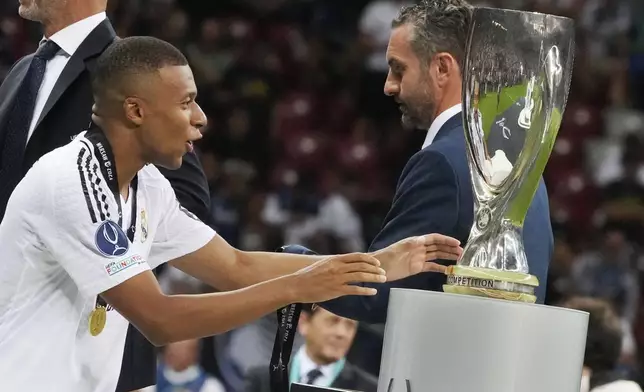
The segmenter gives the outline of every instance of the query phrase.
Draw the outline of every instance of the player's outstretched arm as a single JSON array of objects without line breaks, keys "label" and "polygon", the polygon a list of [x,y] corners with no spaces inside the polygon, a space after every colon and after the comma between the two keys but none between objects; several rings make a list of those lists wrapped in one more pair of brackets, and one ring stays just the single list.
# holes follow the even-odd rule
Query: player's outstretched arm
[{"label": "player's outstretched arm", "polygon": [[[289,274],[306,267],[327,256],[318,256],[263,252],[246,252],[235,249],[219,236],[216,236],[201,249],[174,260],[170,264],[220,290],[234,290]],[[381,262],[381,266],[386,272],[388,282],[423,272],[443,272],[445,267],[434,262],[435,259],[457,260],[462,250],[458,241],[452,238],[438,234],[430,234],[423,236],[408,238],[372,254]]]},{"label": "player's outstretched arm", "polygon": [[[290,274],[308,266],[324,257],[270,252],[246,252],[235,249],[200,222],[178,204],[171,188],[166,189],[164,216],[154,241],[149,262],[152,267],[169,260],[172,265],[221,291],[235,290]],[[380,262],[387,275],[388,280],[400,279],[412,274],[431,271],[440,272],[444,267],[432,261],[440,258],[456,260],[459,256],[461,249],[457,240],[438,234],[432,234],[424,236],[413,237],[392,245],[386,249],[373,254]]]},{"label": "player's outstretched arm", "polygon": [[153,274],[149,271],[143,272],[102,293],[102,297],[142,332],[155,345],[164,345],[172,342],[205,337],[222,333],[254,320],[291,303],[309,303],[320,302],[346,295],[375,295],[377,290],[352,284],[365,282],[376,283],[385,281],[384,271],[379,266],[379,261],[370,255],[357,253],[323,258],[313,264],[294,273],[235,291],[200,295],[164,295],[161,290]]},{"label": "player's outstretched arm", "polygon": [[241,251],[231,246],[221,237],[216,234],[206,245],[200,249],[170,262],[169,264],[198,279],[222,291],[236,290],[286,275],[307,267],[328,256],[310,256],[271,252],[247,252]]}]

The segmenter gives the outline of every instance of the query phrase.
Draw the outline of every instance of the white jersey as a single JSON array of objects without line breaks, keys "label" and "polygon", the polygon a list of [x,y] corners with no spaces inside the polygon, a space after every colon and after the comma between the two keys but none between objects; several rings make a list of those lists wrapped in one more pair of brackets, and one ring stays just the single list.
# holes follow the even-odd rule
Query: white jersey
[{"label": "white jersey", "polygon": [[104,147],[82,133],[70,143],[44,156],[35,164],[12,194],[0,231],[0,391],[114,392],[118,381],[128,325],[128,321],[108,306],[105,326],[100,334],[93,336],[89,330],[89,316],[101,300],[99,294],[143,272],[201,248],[213,238],[215,232],[180,206],[169,183],[153,165],[147,166],[138,173],[137,180],[126,201],[111,191],[109,184],[116,179],[115,169],[104,160]]}]

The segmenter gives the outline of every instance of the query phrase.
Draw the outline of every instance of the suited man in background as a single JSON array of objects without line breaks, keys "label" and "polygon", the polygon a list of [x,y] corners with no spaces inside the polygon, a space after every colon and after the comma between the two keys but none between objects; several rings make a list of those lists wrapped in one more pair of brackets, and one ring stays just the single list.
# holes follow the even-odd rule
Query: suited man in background
[{"label": "suited man in background", "polygon": [[[357,329],[358,323],[354,320],[338,316],[320,307],[303,309],[298,326],[298,332],[304,337],[304,342],[294,355],[290,363],[289,375],[291,383],[295,382],[303,384],[368,392],[377,392],[377,379],[356,367],[346,360],[346,355],[352,345]],[[244,392],[271,392],[268,366],[262,366],[250,370],[247,376]]]},{"label": "suited man in background", "polygon": [[[107,0],[20,0],[19,13],[21,17],[41,24],[45,34],[36,52],[18,60],[11,69],[0,87],[0,185],[0,222],[3,217],[10,194],[33,164],[43,155],[58,147],[65,145],[77,134],[87,129],[91,121],[93,98],[91,90],[90,74],[96,59],[117,37],[111,24],[106,15]],[[206,223],[210,223],[209,213],[210,201],[207,182],[196,154],[186,154],[181,169],[174,171],[159,168],[171,183],[180,203]],[[156,383],[156,350],[134,327],[130,326],[125,345],[124,357],[118,391],[130,391]]]},{"label": "suited man in background", "polygon": [[[443,0],[439,1],[424,1],[419,4],[403,8],[393,22],[387,56],[390,68],[383,91],[397,102],[402,113],[402,122],[405,127],[428,130],[422,148],[409,159],[400,176],[393,202],[382,227],[370,247],[370,251],[378,251],[403,238],[433,232],[451,236],[466,244],[473,222],[473,193],[467,160],[465,139],[461,111],[461,65],[464,59],[466,41],[473,8],[464,0]],[[526,217],[523,238],[530,272],[539,279],[540,285],[536,292],[538,303],[544,302],[547,273],[553,250],[553,235],[551,226],[547,191],[542,178]],[[385,323],[390,288],[398,287],[441,291],[447,277],[443,274],[425,273],[394,282],[377,285],[378,294],[369,298],[347,297],[321,304],[334,313],[372,323]]]}]

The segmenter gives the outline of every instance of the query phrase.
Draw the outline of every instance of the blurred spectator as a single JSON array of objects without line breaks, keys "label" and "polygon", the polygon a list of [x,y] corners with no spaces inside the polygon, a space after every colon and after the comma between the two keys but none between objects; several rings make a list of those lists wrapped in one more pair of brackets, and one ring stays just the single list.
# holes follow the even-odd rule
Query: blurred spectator
[{"label": "blurred spectator", "polygon": [[580,14],[578,18],[580,27],[583,29],[583,36],[588,44],[587,49],[590,56],[596,58],[604,58],[616,57],[620,55],[624,55],[625,41],[626,37],[631,25],[631,12],[628,0],[586,0],[582,5]]},{"label": "blurred spectator", "polygon": [[159,363],[158,378],[156,388],[149,388],[149,392],[226,392],[224,386],[215,378],[207,374],[199,365],[199,340],[189,340],[187,341],[173,343],[164,347],[162,357]]},{"label": "blurred spectator", "polygon": [[345,195],[341,186],[341,180],[338,175],[332,172],[328,172],[322,181],[321,199],[317,219],[319,223],[319,227],[322,232],[335,238],[339,243],[339,248],[336,253],[347,253],[364,251],[366,247],[363,240],[362,224],[358,215]]},{"label": "blurred spectator", "polygon": [[579,255],[573,268],[573,285],[577,290],[578,294],[602,299],[614,304],[619,315],[630,323],[634,321],[637,314],[639,303],[639,282],[636,271],[637,255],[633,246],[627,239],[623,231],[609,226],[604,229],[603,239],[598,249],[586,251]]},{"label": "blurred spectator", "polygon": [[188,44],[186,48],[186,53],[195,74],[195,79],[200,85],[208,86],[221,80],[228,68],[232,65],[235,58],[235,53],[231,44],[230,36],[226,34],[228,26],[216,19],[212,18],[204,21],[201,27],[200,35],[197,42]]},{"label": "blurred spectator", "polygon": [[553,256],[550,267],[547,281],[546,304],[557,304],[575,293],[576,287],[572,275],[572,271],[575,264],[575,254],[573,246],[570,239],[560,232],[555,232],[555,244]]},{"label": "blurred spectator", "polygon": [[[357,322],[349,319],[338,316],[319,307],[315,307],[311,310],[305,310],[301,315],[298,331],[304,338],[304,344],[295,352],[291,361],[290,374],[290,383],[296,382],[305,384],[370,392],[375,392],[377,388],[377,381],[371,376],[358,369],[346,361],[346,356],[353,342],[357,329]],[[262,366],[249,371],[245,392],[270,392],[270,387],[268,367]]]},{"label": "blurred spectator", "polygon": [[361,102],[363,110],[375,117],[380,118],[384,115],[396,113],[396,108],[388,97],[383,95],[383,87],[389,67],[386,58],[386,52],[391,30],[391,23],[402,6],[414,3],[406,0],[373,0],[363,10],[359,22],[359,42],[365,57],[363,81],[362,80],[363,92]]},{"label": "blurred spectator", "polygon": [[636,241],[644,237],[644,186],[640,180],[639,175],[642,167],[644,147],[637,136],[631,136],[626,139],[624,151],[622,157],[622,175],[614,181],[606,185],[603,192],[604,200],[602,210],[605,214],[606,222],[623,228],[629,239]]},{"label": "blurred spectator", "polygon": [[618,371],[618,362],[621,354],[622,340],[622,330],[619,319],[613,311],[609,303],[604,301],[591,298],[576,297],[564,302],[562,306],[590,313],[581,387],[581,392],[641,392],[642,390],[637,383],[630,381]]},{"label": "blurred spectator", "polygon": [[[277,319],[275,314],[270,314],[254,322],[237,329],[221,337],[217,337],[218,351],[218,360],[220,364],[223,380],[227,387],[227,391],[242,392],[250,371],[254,369],[262,369],[267,372],[272,353],[273,345],[277,329]],[[292,350],[296,350],[304,343],[301,335],[296,335]]]},{"label": "blurred spectator", "polygon": [[391,31],[391,23],[398,13],[401,7],[414,3],[406,0],[372,0],[363,10],[359,23],[360,39],[365,51],[366,57],[365,67],[368,72],[376,73],[384,77],[388,71],[389,67],[386,60],[386,52]]}]

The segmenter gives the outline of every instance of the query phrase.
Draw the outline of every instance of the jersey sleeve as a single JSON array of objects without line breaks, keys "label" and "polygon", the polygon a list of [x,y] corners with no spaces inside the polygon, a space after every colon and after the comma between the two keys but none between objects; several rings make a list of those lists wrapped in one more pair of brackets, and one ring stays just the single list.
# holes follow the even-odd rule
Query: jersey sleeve
[{"label": "jersey sleeve", "polygon": [[[117,212],[110,208],[104,182],[99,181],[99,174],[89,167],[80,163],[74,167],[61,167],[46,178],[42,182],[50,182],[44,191],[49,194],[45,198],[47,206],[42,210],[45,217],[46,245],[55,261],[60,264],[85,296],[94,296],[116,286],[150,268],[143,256],[135,252],[123,229],[117,223]],[[84,161],[81,150],[77,161]]]},{"label": "jersey sleeve", "polygon": [[154,268],[161,264],[191,253],[205,246],[216,234],[214,230],[198,219],[196,215],[180,205],[169,182],[164,179],[159,205],[153,207],[164,212],[160,220],[149,257],[149,265]]}]

